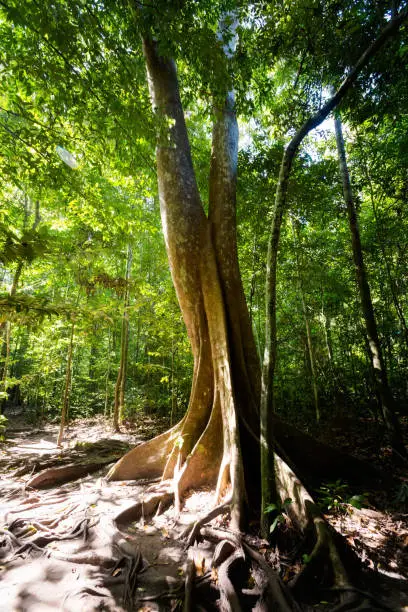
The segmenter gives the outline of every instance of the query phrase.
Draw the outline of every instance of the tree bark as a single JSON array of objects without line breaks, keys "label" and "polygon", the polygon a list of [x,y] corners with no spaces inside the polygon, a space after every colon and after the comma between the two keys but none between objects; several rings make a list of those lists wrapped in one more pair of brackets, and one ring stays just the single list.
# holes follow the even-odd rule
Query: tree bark
[{"label": "tree bark", "polygon": [[108,349],[106,366],[105,381],[105,388],[104,411],[104,415],[106,419],[108,417],[109,407],[109,382],[110,376],[111,360],[111,356],[113,337],[113,333],[111,333],[111,327],[108,330]]},{"label": "tree bark", "polygon": [[365,324],[369,350],[374,372],[376,388],[381,401],[381,410],[392,446],[401,456],[406,457],[406,452],[398,419],[395,410],[396,406],[389,386],[382,348],[380,342],[367,274],[364,262],[357,216],[346,157],[341,121],[337,116],[335,122],[336,139],[339,161],[339,166],[342,180],[344,200],[346,204],[351,235],[352,249],[357,282]]}]

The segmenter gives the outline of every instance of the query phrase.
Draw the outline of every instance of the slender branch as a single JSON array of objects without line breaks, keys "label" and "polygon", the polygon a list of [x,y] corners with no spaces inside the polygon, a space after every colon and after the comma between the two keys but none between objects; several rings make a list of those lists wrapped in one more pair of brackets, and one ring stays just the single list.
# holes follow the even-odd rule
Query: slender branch
[{"label": "slender branch", "polygon": [[295,135],[286,149],[295,152],[307,134],[312,130],[319,126],[330,113],[343,99],[354,83],[364,67],[368,64],[371,59],[390,37],[395,34],[403,23],[408,17],[408,3],[395,17],[390,20],[377,37],[362,54],[352,69],[331,98],[311,117],[305,122]]}]

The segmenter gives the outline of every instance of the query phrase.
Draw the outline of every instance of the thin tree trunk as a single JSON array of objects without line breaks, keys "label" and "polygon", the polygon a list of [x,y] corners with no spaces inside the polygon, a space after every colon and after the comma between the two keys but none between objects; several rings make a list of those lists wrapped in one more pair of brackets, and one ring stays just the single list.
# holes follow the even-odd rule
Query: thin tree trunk
[{"label": "thin tree trunk", "polygon": [[107,366],[105,378],[105,394],[104,411],[104,415],[106,419],[108,417],[109,401],[109,380],[110,376],[111,354],[112,349],[111,342],[111,331],[109,327],[108,334],[108,347],[107,362]]},{"label": "thin tree trunk", "polygon": [[64,391],[62,404],[60,428],[57,440],[57,446],[62,446],[62,444],[64,429],[66,425],[69,406],[71,386],[72,368],[73,345],[74,335],[74,330],[75,326],[72,322],[68,349]]},{"label": "thin tree trunk", "polygon": [[[7,392],[7,380],[9,372],[11,341],[11,321],[6,321],[3,325],[3,334],[1,349],[1,355],[3,359],[3,364],[1,374],[1,391],[6,394]],[[24,265],[24,261],[23,260],[18,263],[13,279],[12,286],[9,293],[10,297],[14,297],[16,293]],[[4,395],[0,401],[0,414],[3,410],[7,400],[7,395]]]},{"label": "thin tree trunk", "polygon": [[123,359],[122,376],[120,386],[119,399],[120,397],[119,418],[119,423],[123,421],[125,401],[125,393],[127,374],[128,353],[129,341],[129,316],[130,294],[130,285],[129,287],[132,261],[133,255],[132,248],[129,244],[128,251],[126,273],[126,292],[122,332],[124,336],[123,353]]},{"label": "thin tree trunk", "polygon": [[396,310],[398,318],[399,318],[406,346],[406,351],[408,348],[408,328],[402,307],[398,298],[398,290],[391,269],[389,258],[385,246],[384,241],[380,235],[378,214],[374,195],[371,177],[366,162],[364,162],[364,168],[369,186],[370,197],[375,223],[375,227],[378,240],[383,255],[383,259],[389,283],[390,290],[394,306]]},{"label": "thin tree trunk", "polygon": [[125,278],[126,282],[126,286],[124,298],[124,304],[121,329],[121,343],[120,362],[117,379],[115,387],[114,401],[113,422],[115,431],[119,432],[121,423],[123,419],[123,415],[125,399],[126,371],[127,367],[128,349],[129,323],[129,315],[128,310],[129,306],[130,294],[129,284],[133,253],[130,243],[128,247]]},{"label": "thin tree trunk", "polygon": [[298,228],[295,227],[295,221],[291,215],[291,220],[295,257],[297,272],[297,283],[299,292],[301,299],[301,306],[305,325],[307,342],[312,382],[312,387],[314,402],[316,421],[320,422],[320,412],[319,393],[317,379],[315,356],[314,351],[310,326],[305,296],[303,286],[299,256],[299,237]]},{"label": "thin tree trunk", "polygon": [[341,121],[337,116],[335,122],[335,128],[340,170],[343,184],[343,192],[347,210],[351,235],[353,257],[361,304],[363,313],[371,360],[374,368],[375,382],[378,393],[381,400],[381,410],[391,443],[395,451],[402,456],[406,457],[406,452],[398,419],[395,410],[396,406],[389,386],[382,348],[380,343],[370,289],[364,262],[357,216],[347,164]]},{"label": "thin tree trunk", "polygon": [[322,291],[322,299],[321,318],[322,322],[326,348],[328,360],[331,368],[334,369],[333,349],[333,345],[331,331],[331,319],[326,315],[324,307],[323,288]]},{"label": "thin tree trunk", "polygon": [[97,326],[94,322],[92,330],[92,343],[90,349],[89,355],[88,370],[88,376],[89,380],[88,385],[88,390],[92,396],[94,394],[97,388],[97,382],[95,378],[96,374],[97,346],[99,339],[97,333]]},{"label": "thin tree trunk", "polygon": [[0,406],[2,412],[7,399],[7,382],[9,365],[10,357],[10,336],[11,326],[9,322],[6,322],[5,328],[3,334],[3,339],[2,350],[4,360],[3,367],[1,382],[1,390],[4,394],[1,399]]}]

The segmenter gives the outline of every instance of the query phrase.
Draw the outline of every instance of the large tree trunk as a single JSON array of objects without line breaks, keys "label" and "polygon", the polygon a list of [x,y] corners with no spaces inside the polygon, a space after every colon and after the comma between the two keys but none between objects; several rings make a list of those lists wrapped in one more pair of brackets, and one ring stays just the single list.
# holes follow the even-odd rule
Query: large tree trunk
[{"label": "large tree trunk", "polygon": [[[231,485],[233,522],[237,527],[241,521],[245,493],[235,389],[232,378],[229,333],[249,333],[241,319],[239,313],[227,321],[225,304],[227,300],[245,305],[243,293],[238,293],[234,282],[223,288],[221,279],[226,263],[217,259],[217,243],[221,260],[224,255],[224,242],[231,243],[236,237],[229,232],[231,224],[235,233],[235,223],[230,220],[218,232],[223,213],[218,196],[211,196],[210,221],[205,215],[196,183],[183,111],[179,94],[176,70],[173,60],[159,56],[156,43],[145,39],[144,47],[151,97],[160,128],[156,153],[162,223],[171,272],[193,353],[194,367],[191,395],[188,411],[182,421],[168,432],[132,451],[119,462],[110,473],[110,478],[131,478],[163,474],[163,478],[170,478],[177,472],[179,494],[193,486],[217,483],[217,491],[220,495],[227,485]],[[232,194],[232,200],[225,199],[230,214],[235,215],[236,122],[229,98],[217,117],[214,129],[214,144],[211,168],[211,183]],[[240,340],[234,344],[241,352],[235,349],[234,359],[242,368],[246,367],[242,346],[244,342]],[[244,384],[247,397],[253,392],[249,381]],[[236,247],[233,255],[236,259]]]},{"label": "large tree trunk", "polygon": [[383,353],[379,338],[374,310],[363,255],[356,211],[346,157],[344,141],[340,117],[335,117],[335,129],[340,171],[342,180],[344,200],[346,204],[351,235],[352,249],[357,282],[364,319],[370,357],[372,363],[376,388],[381,404],[382,413],[391,443],[395,451],[402,456],[406,458],[406,452],[397,415],[395,411],[395,403],[389,385]]}]

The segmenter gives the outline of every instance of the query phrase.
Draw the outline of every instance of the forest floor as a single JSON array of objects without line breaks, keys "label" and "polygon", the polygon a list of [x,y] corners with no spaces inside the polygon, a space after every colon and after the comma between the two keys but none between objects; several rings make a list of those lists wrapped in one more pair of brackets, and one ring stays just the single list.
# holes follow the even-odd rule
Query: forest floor
[{"label": "forest floor", "polygon": [[[72,423],[66,433],[63,451],[56,446],[58,425],[28,426],[21,417],[11,417],[6,442],[0,445],[0,611],[44,612],[54,610],[69,612],[99,610],[122,612],[126,610],[182,610],[186,575],[193,564],[197,587],[217,581],[216,572],[210,568],[215,546],[200,544],[187,550],[180,536],[214,506],[214,491],[205,490],[190,495],[177,517],[173,504],[156,517],[140,516],[135,523],[125,512],[136,503],[145,500],[146,509],[156,490],[162,495],[162,485],[158,482],[109,482],[105,480],[107,465],[100,466],[139,442],[152,437],[166,428],[166,424],[154,418],[141,416],[136,426],[125,426],[120,434],[114,432],[103,418],[80,420]],[[373,600],[379,597],[389,609],[397,611],[408,610],[408,487],[401,486],[390,499],[378,492],[374,496],[369,493],[362,509],[351,507],[347,484],[338,482],[325,484],[319,493],[323,504],[335,506],[325,515],[335,529],[342,533],[370,573],[376,577],[372,589]],[[366,460],[379,462],[381,467],[392,468],[386,444],[379,445],[375,428],[361,422],[355,438],[331,427],[323,432],[322,437],[358,454]],[[51,467],[53,475],[83,460],[94,447],[98,453],[91,456],[95,471],[76,480],[47,488],[31,487],[43,467]],[[302,557],[281,556],[254,533],[246,536],[246,542],[266,558],[280,574],[284,582],[289,582],[301,566]],[[215,590],[206,588],[199,600],[204,610],[217,610]],[[330,610],[331,606],[322,595],[318,607],[304,609]],[[210,525],[219,530],[225,528],[220,515]],[[279,529],[290,529],[290,525],[284,523]]]}]

